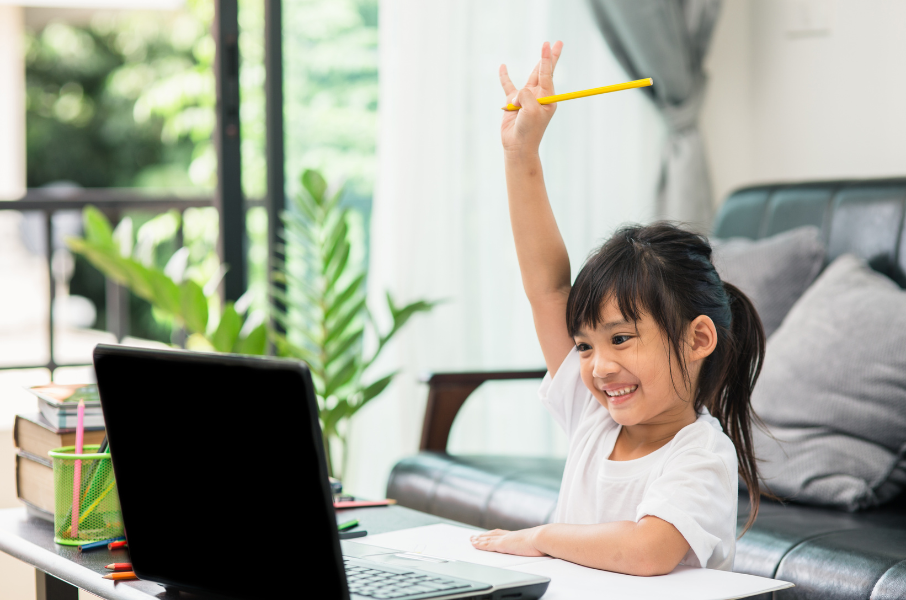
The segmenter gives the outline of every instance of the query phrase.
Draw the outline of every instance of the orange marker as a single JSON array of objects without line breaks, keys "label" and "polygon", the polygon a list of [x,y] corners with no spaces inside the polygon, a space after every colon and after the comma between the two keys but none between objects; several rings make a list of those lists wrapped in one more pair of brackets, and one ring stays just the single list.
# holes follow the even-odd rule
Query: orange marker
[{"label": "orange marker", "polygon": [[105,566],[106,569],[114,571],[131,571],[132,567],[131,563],[113,563]]},{"label": "orange marker", "polygon": [[120,541],[115,541],[108,544],[108,550],[113,550],[128,547],[126,540],[118,540]]},{"label": "orange marker", "polygon": [[105,575],[102,577],[105,579],[117,581],[130,580],[137,580],[138,578],[133,571],[124,571],[120,572],[116,572]]}]

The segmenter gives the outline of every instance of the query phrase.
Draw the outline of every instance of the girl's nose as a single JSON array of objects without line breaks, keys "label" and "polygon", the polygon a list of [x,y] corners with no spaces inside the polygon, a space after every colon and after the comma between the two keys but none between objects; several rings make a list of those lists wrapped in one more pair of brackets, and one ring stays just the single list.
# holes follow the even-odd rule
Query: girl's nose
[{"label": "girl's nose", "polygon": [[594,377],[603,379],[618,372],[619,366],[614,362],[603,357],[596,357],[592,373]]}]

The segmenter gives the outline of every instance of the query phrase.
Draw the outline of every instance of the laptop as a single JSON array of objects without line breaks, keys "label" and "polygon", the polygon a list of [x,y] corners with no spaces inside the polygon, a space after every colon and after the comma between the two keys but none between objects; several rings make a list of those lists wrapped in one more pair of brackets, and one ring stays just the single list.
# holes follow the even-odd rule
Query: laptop
[{"label": "laptop", "polygon": [[283,359],[98,345],[94,351],[94,363],[132,565],[138,576],[176,591],[240,599],[286,596],[288,590],[331,598],[414,600],[432,598],[539,599],[548,587],[548,578],[458,561],[429,562],[408,559],[400,552],[350,541],[340,542],[325,462],[316,401],[310,374],[304,363]]}]

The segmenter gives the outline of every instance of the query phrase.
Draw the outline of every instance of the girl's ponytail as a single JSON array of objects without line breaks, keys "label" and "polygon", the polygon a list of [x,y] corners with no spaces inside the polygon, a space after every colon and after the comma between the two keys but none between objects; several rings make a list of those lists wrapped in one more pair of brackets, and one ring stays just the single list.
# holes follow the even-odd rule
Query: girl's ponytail
[{"label": "girl's ponytail", "polygon": [[765,335],[760,318],[748,297],[732,284],[724,282],[723,286],[727,294],[731,312],[731,342],[728,346],[724,384],[714,400],[716,404],[710,412],[718,417],[725,431],[736,447],[740,475],[748,490],[751,508],[743,533],[753,525],[758,512],[761,493],[751,432],[752,421],[763,428],[763,423],[753,411],[750,402],[753,389],[762,367],[765,354]]}]

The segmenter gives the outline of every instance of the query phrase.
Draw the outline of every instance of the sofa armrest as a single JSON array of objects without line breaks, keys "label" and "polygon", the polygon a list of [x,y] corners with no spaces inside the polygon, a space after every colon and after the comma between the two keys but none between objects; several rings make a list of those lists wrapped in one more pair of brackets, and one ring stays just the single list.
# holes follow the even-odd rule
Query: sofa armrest
[{"label": "sofa armrest", "polygon": [[545,377],[546,370],[524,371],[472,372],[448,373],[437,373],[424,375],[421,380],[429,385],[429,390],[421,441],[419,450],[445,452],[451,427],[458,412],[471,393],[487,380],[499,380],[538,379]]}]

